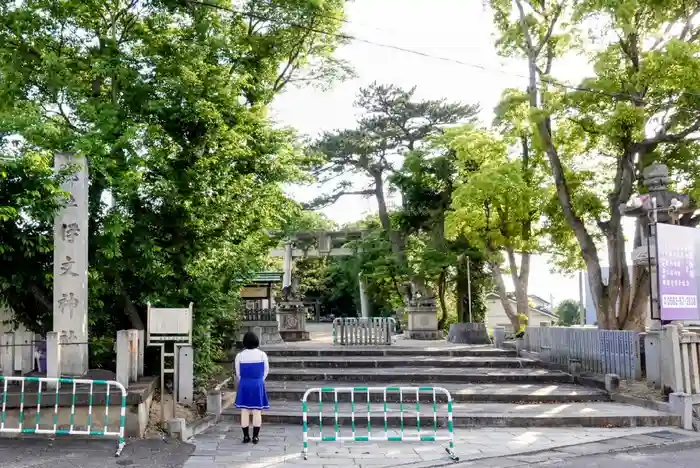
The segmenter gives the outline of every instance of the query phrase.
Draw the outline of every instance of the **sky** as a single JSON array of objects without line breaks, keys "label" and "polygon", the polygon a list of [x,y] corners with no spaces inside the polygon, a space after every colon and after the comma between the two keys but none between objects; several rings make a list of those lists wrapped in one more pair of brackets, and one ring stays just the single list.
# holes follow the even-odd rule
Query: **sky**
[{"label": "sky", "polygon": [[[479,0],[356,0],[347,4],[348,23],[344,28],[344,32],[367,41],[410,49],[439,58],[425,57],[359,41],[352,41],[338,50],[337,55],[351,63],[358,78],[335,85],[327,92],[312,88],[291,88],[277,98],[273,105],[272,118],[279,124],[293,127],[303,134],[314,136],[324,131],[353,127],[358,113],[353,104],[358,89],[375,81],[408,88],[416,86],[416,97],[431,99],[445,98],[466,103],[480,103],[482,110],[480,117],[484,124],[491,123],[493,111],[503,89],[511,87],[521,88],[527,85],[525,62],[502,59],[494,50],[495,33],[489,13]],[[566,277],[551,273],[545,257],[533,259],[530,280],[530,292],[548,300],[552,298],[555,304],[565,299],[579,299],[578,276]],[[352,195],[321,211],[339,224],[352,222],[376,211],[374,200]],[[584,58],[574,57],[558,62],[553,75],[570,83],[577,83],[590,69]],[[329,192],[333,187],[311,186],[295,187],[290,191],[297,200],[304,201]]]}]

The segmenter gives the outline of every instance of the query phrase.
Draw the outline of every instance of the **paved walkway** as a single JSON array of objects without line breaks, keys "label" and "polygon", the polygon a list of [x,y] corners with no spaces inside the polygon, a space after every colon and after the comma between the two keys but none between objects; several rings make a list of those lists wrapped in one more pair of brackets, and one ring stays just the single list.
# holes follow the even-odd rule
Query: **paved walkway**
[{"label": "paved walkway", "polygon": [[[235,424],[222,422],[190,441],[197,447],[183,468],[266,468],[299,466],[315,468],[324,467],[369,467],[412,466],[419,468],[452,464],[439,443],[413,443],[381,442],[359,443],[312,442],[310,446],[309,459],[305,462],[301,455],[302,443],[300,426],[264,426],[261,435],[260,445],[242,444],[240,428]],[[625,437],[652,434],[666,429],[649,427],[616,429],[596,428],[547,428],[527,429],[507,428],[457,429],[456,451],[461,463],[478,460],[508,457]],[[511,459],[511,466],[525,463],[523,459]],[[473,466],[493,466],[484,462],[478,462]]]},{"label": "paved walkway", "polygon": [[115,459],[116,441],[96,438],[80,439],[66,436],[51,440],[45,437],[0,438],[0,467],[5,468],[118,468],[122,467],[133,468],[181,468],[195,447],[170,439],[164,441],[159,439],[129,440],[120,457]]}]

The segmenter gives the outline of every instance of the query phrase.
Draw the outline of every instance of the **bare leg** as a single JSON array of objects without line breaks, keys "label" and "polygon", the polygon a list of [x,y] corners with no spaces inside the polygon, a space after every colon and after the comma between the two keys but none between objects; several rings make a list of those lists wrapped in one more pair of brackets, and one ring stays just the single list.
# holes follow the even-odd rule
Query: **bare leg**
[{"label": "bare leg", "polygon": [[250,442],[251,440],[249,432],[250,416],[250,411],[247,409],[241,409],[241,426],[243,434],[243,442],[246,443]]},{"label": "bare leg", "polygon": [[252,410],[253,422],[253,436],[252,440],[255,445],[259,442],[259,434],[262,422],[262,410]]}]

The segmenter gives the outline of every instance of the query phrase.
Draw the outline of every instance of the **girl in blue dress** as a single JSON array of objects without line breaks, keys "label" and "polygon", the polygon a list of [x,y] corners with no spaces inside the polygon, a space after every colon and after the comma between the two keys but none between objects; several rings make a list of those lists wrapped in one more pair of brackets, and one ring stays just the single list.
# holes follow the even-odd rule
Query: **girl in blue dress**
[{"label": "girl in blue dress", "polygon": [[251,439],[249,431],[250,417],[252,412],[253,426],[253,433],[252,442],[256,445],[259,441],[259,434],[262,422],[262,410],[269,409],[269,402],[264,383],[269,371],[269,364],[267,354],[259,349],[259,340],[255,333],[248,331],[243,338],[243,350],[235,357],[235,369],[238,382],[238,388],[236,396],[236,407],[241,409],[241,426],[243,434],[243,443],[250,443]]}]

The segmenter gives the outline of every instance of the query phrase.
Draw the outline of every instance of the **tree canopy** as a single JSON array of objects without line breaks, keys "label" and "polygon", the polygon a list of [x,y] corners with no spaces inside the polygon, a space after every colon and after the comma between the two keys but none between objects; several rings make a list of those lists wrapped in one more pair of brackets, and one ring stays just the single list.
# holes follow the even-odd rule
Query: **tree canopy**
[{"label": "tree canopy", "polygon": [[[641,176],[643,168],[654,162],[667,163],[679,182],[696,191],[700,93],[695,79],[700,65],[697,59],[700,38],[696,5],[682,2],[635,0],[578,2],[559,0],[546,3],[527,0],[491,0],[490,4],[499,33],[497,48],[502,55],[525,59],[528,81],[522,97],[529,107],[529,121],[539,149],[546,155],[558,200],[551,220],[568,226],[576,240],[582,263],[586,269],[601,328],[643,329],[649,290],[647,265],[635,265],[630,276],[620,206],[628,201],[634,192],[646,192]],[[563,59],[574,54],[590,57],[594,73],[577,85],[562,83],[554,77]],[[601,264],[606,256],[608,272],[605,278]],[[640,246],[639,224],[635,246]]]},{"label": "tree canopy", "polygon": [[272,243],[269,232],[281,229],[300,208],[282,192],[282,184],[301,180],[308,163],[292,130],[273,128],[266,106],[290,84],[341,78],[347,67],[332,56],[340,39],[313,30],[337,31],[343,18],[343,0],[246,3],[235,12],[223,1],[166,0],[154,2],[41,1],[0,3],[0,132],[4,138],[0,151],[0,253],[4,267],[0,275],[0,297],[14,310],[17,319],[35,331],[46,331],[50,325],[51,302],[52,220],[58,189],[51,171],[53,153],[69,150],[87,158],[90,171],[89,202],[90,335],[111,336],[121,327],[143,328],[146,301],[165,306],[195,303],[195,345],[199,347],[198,364],[203,366],[222,340],[233,333],[238,286],[260,268]]}]

